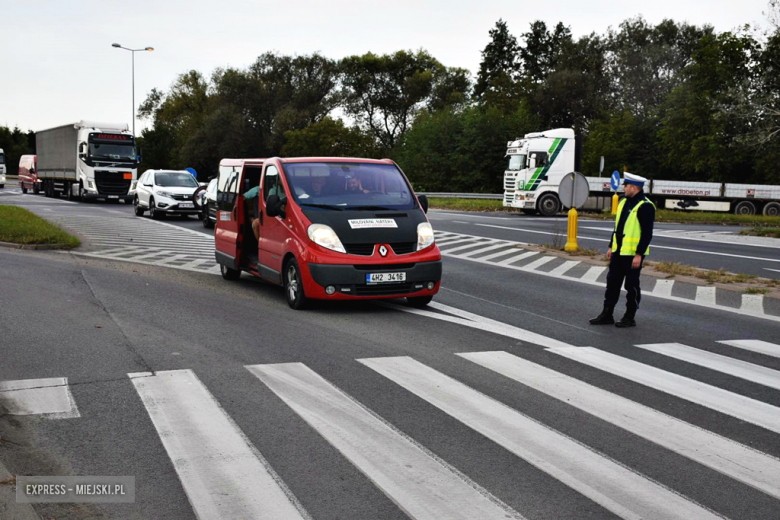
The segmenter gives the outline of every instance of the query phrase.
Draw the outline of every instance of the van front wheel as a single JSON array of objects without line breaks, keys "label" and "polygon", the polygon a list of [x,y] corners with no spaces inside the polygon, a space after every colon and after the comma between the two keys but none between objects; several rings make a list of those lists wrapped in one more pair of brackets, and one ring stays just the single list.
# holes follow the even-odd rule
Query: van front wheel
[{"label": "van front wheel", "polygon": [[307,299],[304,292],[299,266],[296,260],[292,258],[287,263],[284,270],[284,285],[287,302],[290,307],[296,310],[303,309],[307,304]]},{"label": "van front wheel", "polygon": [[422,308],[428,305],[432,300],[434,296],[430,295],[429,296],[411,297],[407,297],[407,302],[411,307],[418,308]]}]

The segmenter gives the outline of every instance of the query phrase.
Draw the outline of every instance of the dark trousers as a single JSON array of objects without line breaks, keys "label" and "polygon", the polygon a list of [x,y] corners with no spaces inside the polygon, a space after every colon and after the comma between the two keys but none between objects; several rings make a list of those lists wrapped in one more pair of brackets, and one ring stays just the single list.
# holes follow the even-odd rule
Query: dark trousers
[{"label": "dark trousers", "polygon": [[611,257],[607,279],[607,285],[605,296],[604,305],[613,309],[617,304],[620,298],[621,286],[625,282],[625,288],[627,292],[627,298],[626,307],[628,311],[636,312],[641,299],[640,280],[641,266],[637,269],[632,268],[632,263],[635,256],[623,256],[613,253]]}]

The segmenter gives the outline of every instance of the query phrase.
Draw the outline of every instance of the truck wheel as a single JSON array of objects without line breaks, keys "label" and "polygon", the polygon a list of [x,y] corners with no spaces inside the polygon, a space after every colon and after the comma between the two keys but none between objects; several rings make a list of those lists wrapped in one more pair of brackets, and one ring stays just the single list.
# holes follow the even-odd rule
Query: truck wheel
[{"label": "truck wheel", "polygon": [[78,190],[78,196],[77,194],[78,200],[83,201],[85,200],[84,196],[84,192],[83,185],[82,181],[79,181]]},{"label": "truck wheel", "polygon": [[64,185],[64,195],[66,200],[71,201],[73,200],[72,184],[66,183]]},{"label": "truck wheel", "polygon": [[538,200],[537,205],[539,211],[542,215],[547,217],[556,215],[560,211],[561,205],[559,200],[557,196],[553,194],[545,194]]},{"label": "truck wheel", "polygon": [[222,276],[224,279],[232,281],[238,280],[240,278],[241,272],[237,270],[230,268],[220,263],[220,268]]},{"label": "truck wheel", "polygon": [[284,286],[287,302],[290,307],[296,310],[302,309],[308,304],[304,291],[298,263],[293,257],[286,264],[284,270]]},{"label": "truck wheel", "polygon": [[422,308],[428,305],[432,301],[433,297],[432,295],[428,295],[430,296],[410,297],[406,298],[408,305],[415,308]]},{"label": "truck wheel", "polygon": [[768,216],[775,217],[780,216],[780,203],[776,202],[770,202],[764,206],[763,211],[763,215]]},{"label": "truck wheel", "polygon": [[742,201],[737,203],[734,209],[734,213],[738,215],[755,215],[756,211],[756,207],[754,203],[750,201]]}]

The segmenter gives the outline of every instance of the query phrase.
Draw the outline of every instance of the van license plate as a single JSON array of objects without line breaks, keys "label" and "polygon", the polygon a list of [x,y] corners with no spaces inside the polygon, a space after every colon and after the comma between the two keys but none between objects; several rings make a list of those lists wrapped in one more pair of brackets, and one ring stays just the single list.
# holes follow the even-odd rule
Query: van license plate
[{"label": "van license plate", "polygon": [[391,273],[370,273],[366,274],[366,283],[370,284],[391,283],[406,282],[406,272],[393,272]]}]

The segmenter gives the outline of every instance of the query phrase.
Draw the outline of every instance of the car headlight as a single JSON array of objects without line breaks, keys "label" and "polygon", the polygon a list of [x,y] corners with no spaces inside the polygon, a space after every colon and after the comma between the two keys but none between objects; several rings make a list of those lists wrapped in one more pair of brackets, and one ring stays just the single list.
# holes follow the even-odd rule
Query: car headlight
[{"label": "car headlight", "polygon": [[308,236],[314,243],[328,249],[343,253],[346,253],[346,250],[338,237],[331,227],[323,224],[311,224],[308,229]]},{"label": "car headlight", "polygon": [[417,230],[418,237],[417,250],[418,251],[422,250],[430,246],[434,243],[434,233],[431,225],[427,222],[423,222],[418,225]]},{"label": "car headlight", "polygon": [[170,192],[165,191],[161,190],[155,190],[155,193],[160,196],[171,198],[173,198],[173,194]]}]

